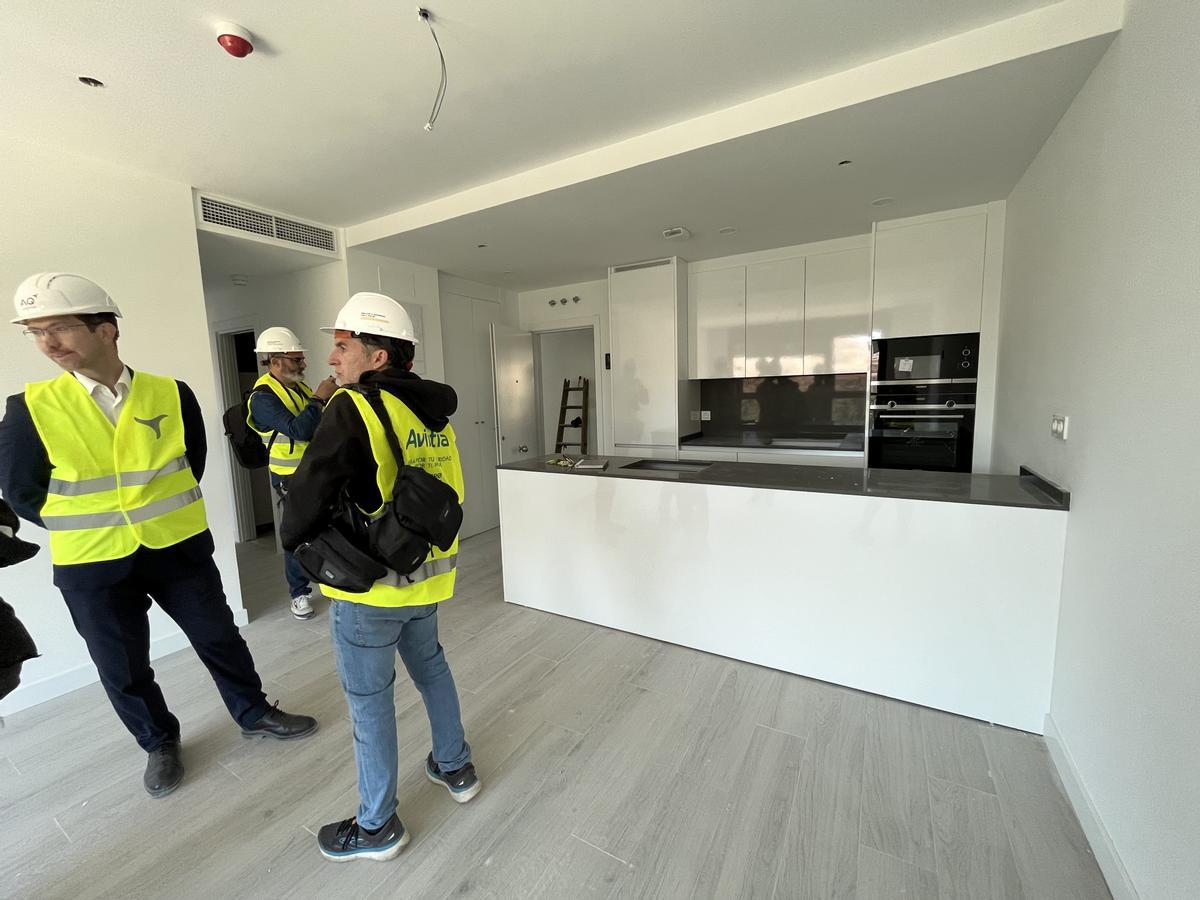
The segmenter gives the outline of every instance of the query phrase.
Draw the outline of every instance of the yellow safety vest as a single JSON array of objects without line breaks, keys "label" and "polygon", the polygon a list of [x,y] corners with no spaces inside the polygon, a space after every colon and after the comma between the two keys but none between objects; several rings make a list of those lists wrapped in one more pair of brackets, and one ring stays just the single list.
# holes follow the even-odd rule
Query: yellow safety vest
[{"label": "yellow safety vest", "polygon": [[[269,470],[277,475],[288,476],[294,474],[308,445],[308,441],[295,441],[274,431],[263,431],[256,428],[251,411],[247,415],[247,425],[259,434],[269,453]],[[258,379],[254,386],[255,390],[263,386],[267,386],[293,415],[300,415],[314,393],[304,382],[299,382],[290,390],[269,373]],[[248,411],[252,405],[247,403]]]},{"label": "yellow safety vest", "polygon": [[[421,568],[405,577],[392,572],[363,593],[353,593],[321,585],[322,594],[330,598],[386,607],[426,605],[449,599],[454,591],[458,545],[457,537],[447,552],[434,547]],[[387,391],[382,391],[382,399],[393,425],[406,465],[419,466],[455,488],[461,503],[464,498],[462,470],[454,432],[449,424],[440,432],[431,432],[406,405]],[[371,448],[377,466],[376,483],[384,502],[391,498],[398,471],[383,425],[365,396],[356,391],[340,391],[352,399],[367,429]],[[369,518],[377,517],[383,510],[383,504],[378,509],[361,511]]]},{"label": "yellow safety vest", "polygon": [[126,557],[142,546],[158,549],[172,546],[207,529],[202,493],[187,461],[179,391],[174,379],[136,372],[115,426],[107,419],[83,385],[68,372],[53,380],[28,384],[25,391],[26,403],[53,469],[40,515],[49,533],[52,562],[57,565],[93,563]]}]

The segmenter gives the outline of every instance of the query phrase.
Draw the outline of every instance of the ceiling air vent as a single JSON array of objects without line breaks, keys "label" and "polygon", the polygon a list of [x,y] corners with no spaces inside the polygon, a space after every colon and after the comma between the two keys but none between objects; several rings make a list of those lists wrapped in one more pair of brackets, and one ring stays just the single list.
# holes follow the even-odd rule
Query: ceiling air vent
[{"label": "ceiling air vent", "polygon": [[199,196],[200,218],[202,223],[224,227],[278,241],[336,254],[338,249],[336,235],[332,229],[301,222],[207,196]]}]

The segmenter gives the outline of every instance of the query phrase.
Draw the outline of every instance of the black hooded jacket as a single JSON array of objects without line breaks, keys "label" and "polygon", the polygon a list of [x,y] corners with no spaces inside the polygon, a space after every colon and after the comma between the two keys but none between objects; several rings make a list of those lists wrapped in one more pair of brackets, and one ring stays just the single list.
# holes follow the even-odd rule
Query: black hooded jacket
[{"label": "black hooded jacket", "polygon": [[[338,393],[330,401],[295,474],[289,477],[280,534],[283,547],[289,551],[319,534],[333,521],[342,489],[346,488],[351,499],[363,509],[376,509],[383,502],[376,483],[376,464],[365,425],[351,397]],[[358,382],[362,385],[376,385],[399,399],[433,432],[443,431],[457,408],[457,395],[450,386],[393,368],[365,373]]]}]

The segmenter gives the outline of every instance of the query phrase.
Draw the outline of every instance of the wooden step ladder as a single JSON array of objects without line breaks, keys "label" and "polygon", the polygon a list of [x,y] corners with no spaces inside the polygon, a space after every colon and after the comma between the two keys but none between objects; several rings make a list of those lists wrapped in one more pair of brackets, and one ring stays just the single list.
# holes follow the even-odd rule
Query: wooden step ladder
[{"label": "wooden step ladder", "polygon": [[[582,455],[587,455],[588,439],[589,379],[579,376],[577,385],[572,385],[570,379],[564,379],[560,409],[560,414],[555,445],[555,453],[562,453],[566,446],[577,447]],[[566,428],[580,428],[580,433],[578,442],[564,441]],[[567,414],[569,410],[580,410],[581,425],[576,426],[568,423]],[[573,393],[582,393],[581,404],[573,404],[569,402]]]}]

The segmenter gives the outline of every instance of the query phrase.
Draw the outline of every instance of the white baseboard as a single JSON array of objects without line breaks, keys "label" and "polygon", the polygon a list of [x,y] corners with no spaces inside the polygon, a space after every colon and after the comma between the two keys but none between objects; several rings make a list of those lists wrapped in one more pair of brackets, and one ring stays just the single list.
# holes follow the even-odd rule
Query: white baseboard
[{"label": "white baseboard", "polygon": [[1085,787],[1067,746],[1052,717],[1048,714],[1045,720],[1045,740],[1049,754],[1087,839],[1115,900],[1139,900],[1139,895],[1097,810]]}]

